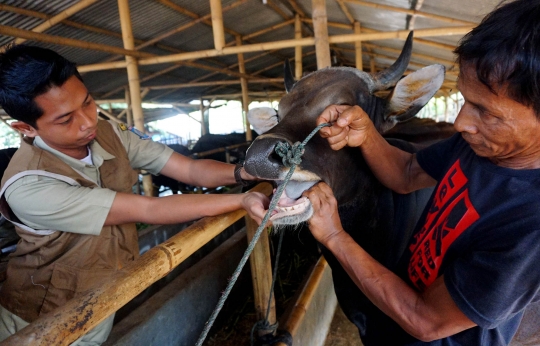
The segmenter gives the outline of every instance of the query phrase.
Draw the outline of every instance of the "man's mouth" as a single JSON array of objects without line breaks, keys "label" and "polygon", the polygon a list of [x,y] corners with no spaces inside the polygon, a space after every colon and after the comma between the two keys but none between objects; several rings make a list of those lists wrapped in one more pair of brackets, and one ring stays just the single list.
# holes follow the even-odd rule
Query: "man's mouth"
[{"label": "man's mouth", "polygon": [[[291,225],[306,221],[312,216],[312,209],[311,204],[308,198],[302,197],[302,193],[310,188],[318,182],[316,181],[298,181],[292,180],[287,183],[276,207],[272,212],[270,219],[275,225]],[[283,181],[275,181],[278,188],[283,184]],[[273,190],[275,194],[277,189]]]}]

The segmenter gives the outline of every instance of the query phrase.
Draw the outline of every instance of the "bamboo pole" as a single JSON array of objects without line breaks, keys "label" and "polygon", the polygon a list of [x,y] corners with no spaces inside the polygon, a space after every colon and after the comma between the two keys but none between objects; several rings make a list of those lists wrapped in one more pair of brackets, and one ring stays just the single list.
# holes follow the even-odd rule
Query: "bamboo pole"
[{"label": "bamboo pole", "polygon": [[[136,59],[131,56],[126,56],[127,72],[129,85],[131,105],[134,126],[143,133],[145,132],[144,123],[144,115],[142,107],[142,102],[139,78],[138,64]],[[118,4],[123,40],[124,47],[130,50],[134,50],[134,43],[131,22],[129,4],[128,0],[118,0]],[[153,188],[152,179],[149,174],[143,174],[143,189],[145,196],[153,196]]]},{"label": "bamboo pole", "polygon": [[[113,54],[127,55],[141,58],[150,56],[147,53],[124,49],[117,47],[83,41],[74,39],[34,32],[13,27],[10,26],[0,25],[0,34],[3,35],[24,38],[30,40],[80,48],[101,51]],[[111,65],[115,63],[107,63]],[[119,68],[119,66],[113,68]]]},{"label": "bamboo pole", "polygon": [[221,0],[210,0],[211,13],[213,34],[214,40],[214,46],[217,51],[221,51],[225,45],[225,41],[223,19],[223,14],[222,9]]},{"label": "bamboo pole", "polygon": [[406,9],[397,7],[391,6],[370,2],[359,0],[342,0],[352,4],[356,4],[368,7],[387,10],[407,14],[417,16],[421,16],[427,18],[434,19],[454,24],[465,25],[472,25],[476,26],[477,24],[473,23],[473,22],[461,20],[449,17],[432,14],[415,10]]},{"label": "bamboo pole", "polygon": [[[244,77],[240,79],[241,84],[242,96],[242,105],[243,110],[242,115],[245,133],[246,133],[246,141],[252,141],[252,135],[250,125],[247,116],[249,110],[249,106],[250,100],[249,102],[248,87],[247,81]],[[238,59],[238,64],[240,74],[245,74],[246,72],[243,53],[240,53],[237,55]],[[240,36],[236,36],[236,42],[237,46],[242,46],[242,41]]]},{"label": "bamboo pole", "polygon": [[[174,54],[151,58],[144,58],[139,60],[139,64],[146,65],[160,64],[186,60],[204,58],[242,53],[246,53],[296,47],[297,46],[311,46],[315,44],[315,39],[310,37],[300,39],[286,40],[245,45],[238,47],[226,47],[219,51],[212,49],[194,52]],[[345,43],[359,41],[368,41],[396,39],[405,39],[409,33],[408,29],[398,31],[382,32],[329,36],[330,43]],[[464,35],[470,31],[473,27],[448,27],[450,28],[422,29],[414,31],[415,41],[420,41],[418,37],[431,37],[453,35]],[[89,72],[90,71],[99,71],[109,69],[122,68],[126,66],[125,62],[111,62],[80,66],[79,71]],[[3,26],[0,26],[0,34],[4,34],[3,30]]]},{"label": "bamboo pole", "polygon": [[[266,312],[268,308],[268,304],[270,297],[270,292],[272,281],[272,270],[268,232],[263,231],[260,236],[259,240],[255,246],[252,256],[250,256],[250,264],[253,284],[255,308],[257,315],[257,321],[266,318]],[[256,232],[258,226],[256,222],[248,216],[245,217],[248,244],[252,240]],[[271,325],[276,322],[275,299],[273,294],[270,301],[270,310],[268,320]]]},{"label": "bamboo pole", "polygon": [[354,17],[351,14],[347,7],[343,1],[344,0],[336,0],[340,7],[342,11],[345,15],[349,21],[350,23],[354,25],[355,21]]},{"label": "bamboo pole", "polygon": [[[295,304],[292,312],[282,328],[290,333],[293,340],[304,318],[323,276],[325,270],[328,265],[324,257],[320,257],[315,267],[311,273],[308,280]],[[276,346],[287,346],[282,342],[278,342]]]},{"label": "bamboo pole", "polygon": [[131,109],[131,100],[129,87],[125,87],[124,90],[125,98],[127,106],[126,111],[126,121],[129,127],[133,125],[133,115]]},{"label": "bamboo pole", "polygon": [[317,62],[317,69],[320,69],[331,66],[330,50],[327,23],[326,4],[326,0],[312,0],[312,13],[313,23],[315,35],[315,42]]},{"label": "bamboo pole", "polygon": [[[361,41],[357,41],[353,44],[355,45],[355,50],[356,68],[360,70],[361,71],[363,71],[362,49],[362,43]],[[355,23],[354,21],[354,30],[355,34],[359,34],[361,33],[361,29],[360,24],[357,20]]]},{"label": "bamboo pole", "polygon": [[[43,23],[32,29],[31,31],[40,33],[59,23],[65,19],[78,12],[98,1],[99,0],[81,0],[76,4],[56,15],[47,20]],[[15,40],[15,44],[19,44],[25,41],[25,39],[19,38]]]},{"label": "bamboo pole", "polygon": [[208,120],[206,116],[206,112],[209,107],[210,107],[210,103],[207,109],[204,105],[204,101],[201,97],[200,99],[200,103],[201,121],[201,136],[206,134],[209,133],[208,124]]},{"label": "bamboo pole", "polygon": [[[307,46],[315,44],[315,38],[303,38],[298,40],[295,39],[253,44],[231,47],[226,47],[219,51],[214,49],[192,52],[175,54],[150,58],[143,58],[139,60],[139,65],[149,65],[174,62],[194,59],[253,52],[287,48],[291,48],[297,46]],[[345,43],[357,41],[365,41],[395,39],[405,39],[410,31],[402,29],[401,31],[383,32],[355,34],[338,35],[329,37],[329,43]],[[415,31],[415,37],[432,37],[452,35],[464,35],[470,31],[473,27],[446,27],[448,28],[425,29],[419,29]],[[105,64],[100,64],[96,70],[93,65],[86,65],[85,71],[98,70],[110,67]],[[0,34],[3,33],[0,26]]]},{"label": "bamboo pole", "polygon": [[[163,243],[152,248],[135,261],[113,274],[105,282],[101,282],[94,288],[69,301],[63,306],[57,309],[53,313],[43,315],[26,327],[3,342],[2,346],[39,345],[67,345],[80,337],[127,303],[152,284],[166,275],[201,247],[246,214],[245,210],[238,210],[218,216],[205,218],[192,225]],[[251,190],[261,192],[268,195],[272,192],[272,186],[267,183],[261,183]]]},{"label": "bamboo pole", "polygon": [[[301,79],[303,74],[302,67],[302,46],[296,46],[295,49],[295,76],[296,80],[297,80]],[[299,15],[297,13],[295,16],[295,39],[298,40],[302,38],[302,26],[301,28],[302,23]]]}]

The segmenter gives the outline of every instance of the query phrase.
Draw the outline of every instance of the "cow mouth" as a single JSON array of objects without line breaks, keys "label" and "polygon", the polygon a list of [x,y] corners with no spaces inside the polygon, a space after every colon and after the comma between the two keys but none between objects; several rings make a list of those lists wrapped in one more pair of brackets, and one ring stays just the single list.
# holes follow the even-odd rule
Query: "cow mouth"
[{"label": "cow mouth", "polygon": [[[276,207],[272,212],[270,219],[274,225],[294,225],[308,220],[312,216],[313,212],[311,204],[308,198],[302,197],[302,193],[310,188],[318,182],[316,181],[298,181],[292,180],[287,183]],[[277,187],[274,192],[283,184],[283,181],[275,181]]]}]

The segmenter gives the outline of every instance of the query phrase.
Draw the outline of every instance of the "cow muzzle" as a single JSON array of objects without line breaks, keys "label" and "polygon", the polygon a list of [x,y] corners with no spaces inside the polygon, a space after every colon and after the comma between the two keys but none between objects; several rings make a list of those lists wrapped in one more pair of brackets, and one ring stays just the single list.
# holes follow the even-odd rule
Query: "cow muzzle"
[{"label": "cow muzzle", "polygon": [[[317,174],[306,170],[299,166],[294,172],[278,202],[276,209],[273,211],[270,219],[274,225],[295,225],[309,219],[313,213],[310,201],[306,197],[302,197],[303,192],[311,187],[321,180]],[[257,138],[250,147],[247,152],[244,167],[248,173],[261,179],[273,181],[277,188],[284,183],[284,179],[290,169],[284,166],[282,160],[274,151],[277,143],[287,141],[283,138],[273,134],[267,134]]]}]

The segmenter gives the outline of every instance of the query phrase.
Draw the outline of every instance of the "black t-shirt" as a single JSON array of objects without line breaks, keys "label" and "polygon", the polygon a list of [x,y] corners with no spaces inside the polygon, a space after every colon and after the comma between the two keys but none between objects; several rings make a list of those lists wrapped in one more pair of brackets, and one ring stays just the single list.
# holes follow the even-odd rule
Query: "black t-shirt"
[{"label": "black t-shirt", "polygon": [[479,326],[446,338],[429,343],[417,342],[408,345],[507,345],[516,331],[527,303],[538,300],[540,284],[540,169],[528,170],[517,170],[500,167],[475,154],[459,133],[416,154],[421,167],[439,182],[417,226],[412,242],[400,262],[398,274],[412,286],[422,291],[438,277],[444,274],[444,281],[451,296],[461,311]]}]

